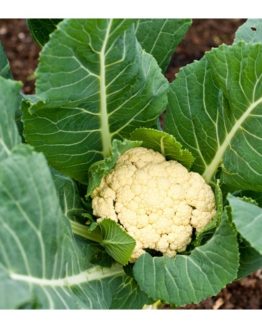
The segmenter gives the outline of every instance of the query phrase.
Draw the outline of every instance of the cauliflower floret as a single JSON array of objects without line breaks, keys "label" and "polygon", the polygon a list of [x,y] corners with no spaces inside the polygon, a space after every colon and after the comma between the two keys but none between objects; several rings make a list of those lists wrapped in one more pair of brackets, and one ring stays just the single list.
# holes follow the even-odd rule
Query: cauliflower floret
[{"label": "cauliflower floret", "polygon": [[184,251],[191,240],[193,228],[199,231],[213,218],[216,212],[214,195],[211,188],[198,173],[190,172],[182,165],[174,160],[166,161],[163,155],[155,151],[141,147],[137,147],[129,150],[119,157],[114,169],[101,181],[100,186],[95,189],[92,194],[92,201],[93,213],[100,219],[109,218],[120,223],[137,242],[131,258],[133,262],[146,251],[144,249],[154,249],[168,256],[175,256],[177,252]]},{"label": "cauliflower floret", "polygon": [[[134,166],[138,169],[140,169],[144,167],[148,164],[157,164],[165,162],[165,157],[161,154],[152,150],[153,149],[148,149],[141,147],[137,147],[137,148],[126,151],[118,160],[116,166],[117,169],[120,165],[120,167],[124,164],[130,164]],[[135,152],[133,151],[131,150],[135,150]]]}]

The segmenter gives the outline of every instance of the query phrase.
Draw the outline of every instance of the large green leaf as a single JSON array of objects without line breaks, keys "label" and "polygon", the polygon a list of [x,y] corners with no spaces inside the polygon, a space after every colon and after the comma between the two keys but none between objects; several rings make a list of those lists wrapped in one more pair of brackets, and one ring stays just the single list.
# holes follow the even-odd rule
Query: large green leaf
[{"label": "large green leaf", "polygon": [[21,285],[19,281],[11,280],[5,270],[2,270],[1,265],[0,267],[0,309],[9,309],[20,308],[25,306],[30,303],[31,299],[31,296],[28,290],[27,286]]},{"label": "large green leaf", "polygon": [[137,128],[131,133],[130,138],[133,140],[138,140],[142,142],[142,146],[148,148],[152,149],[159,152],[169,160],[176,160],[189,169],[192,165],[194,158],[191,153],[187,149],[183,149],[181,144],[174,138],[174,136],[169,134],[165,132],[154,129],[146,128]]},{"label": "large green leaf", "polygon": [[50,164],[55,168],[72,177],[86,183],[88,169],[91,164],[111,154],[111,139],[128,137],[130,132],[137,126],[151,126],[155,124],[155,120],[164,109],[167,101],[166,95],[168,84],[161,72],[154,58],[143,51],[136,39],[133,26],[131,20],[123,20],[102,19],[98,20],[65,20],[59,24],[42,51],[39,66],[36,73],[36,91],[38,102],[27,105],[24,111],[25,135],[27,141],[34,145],[36,149],[44,152]]},{"label": "large green leaf", "polygon": [[[110,308],[120,297],[120,289],[126,294],[125,307],[142,307],[141,299],[145,300],[145,296],[137,297],[140,292],[134,281],[131,285],[121,266],[115,265],[110,268],[104,268],[97,266],[93,266],[87,261],[91,253],[84,254],[76,244],[71,231],[69,223],[62,212],[52,178],[43,155],[34,153],[26,147],[18,146],[13,154],[0,162],[0,221],[1,225],[0,236],[0,274],[1,278],[0,289],[0,304],[1,308],[31,307],[42,308]],[[114,295],[112,288],[116,288],[118,285],[118,294]]]},{"label": "large green leaf", "polygon": [[169,103],[166,117],[164,123],[164,130],[174,135],[179,142],[184,146],[191,151],[195,158],[192,170],[202,173],[213,157],[218,144],[225,134],[223,120],[223,111],[221,94],[213,81],[212,74],[205,57],[201,61],[195,62],[181,69],[175,80],[171,85],[169,95]]},{"label": "large green leaf", "polygon": [[241,43],[233,46],[222,46],[209,52],[202,60],[187,66],[181,70],[176,79],[172,84],[169,96],[169,106],[165,124],[165,130],[173,134],[185,147],[189,149],[196,158],[192,170],[202,173],[207,182],[211,181],[220,165],[222,165],[222,181],[236,189],[246,189],[262,191],[261,141],[262,137],[262,122],[261,118],[262,102],[262,45],[258,44],[254,45]]},{"label": "large green leaf", "polygon": [[[165,71],[176,48],[184,36],[191,24],[191,20],[187,19],[139,19],[136,23],[136,35],[143,49],[154,56],[162,70]],[[35,40],[42,46],[49,40],[49,35],[55,30],[57,25],[62,19],[28,19],[28,26]]]},{"label": "large green leaf", "polygon": [[232,217],[237,229],[242,236],[244,238],[248,241],[250,245],[262,255],[262,240],[261,236],[262,226],[262,208],[233,196],[229,194],[228,199],[232,212]]},{"label": "large green leaf", "polygon": [[5,78],[12,78],[12,75],[10,69],[9,63],[5,53],[2,45],[0,41],[0,76],[1,76]]},{"label": "large green leaf", "polygon": [[146,51],[154,56],[162,70],[165,71],[167,68],[173,54],[177,46],[180,42],[184,36],[191,24],[191,19],[139,19],[136,26],[136,34],[139,41],[142,46]]},{"label": "large green leaf", "polygon": [[27,20],[28,26],[33,37],[38,43],[40,46],[44,46],[44,45],[49,39],[49,35],[55,30],[57,25],[61,20],[62,19],[29,19]]},{"label": "large green leaf", "polygon": [[236,33],[234,42],[236,43],[240,41],[244,41],[250,43],[262,42],[262,20],[260,19],[248,19],[244,24],[239,27]]},{"label": "large green leaf", "polygon": [[234,280],[237,275],[239,260],[237,238],[234,230],[229,223],[225,213],[221,224],[214,235],[205,245],[195,248],[190,255],[178,255],[174,258],[164,257],[153,257],[147,253],[139,258],[135,264],[134,269],[134,275],[141,289],[154,299],[159,299],[166,302],[180,306],[191,303],[198,303],[202,300],[210,296],[216,295],[224,286]]},{"label": "large green leaf", "polygon": [[21,140],[15,122],[15,114],[19,107],[21,100],[21,98],[19,94],[21,86],[20,83],[15,82],[10,80],[6,80],[0,76],[0,117],[1,115],[0,124],[0,161],[7,157],[11,152],[12,148],[16,145],[21,142]]}]

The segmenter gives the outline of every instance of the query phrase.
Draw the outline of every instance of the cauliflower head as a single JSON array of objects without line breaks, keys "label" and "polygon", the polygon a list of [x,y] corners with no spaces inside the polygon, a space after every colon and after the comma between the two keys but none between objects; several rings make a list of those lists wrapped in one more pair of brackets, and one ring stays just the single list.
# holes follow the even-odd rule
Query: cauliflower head
[{"label": "cauliflower head", "polygon": [[134,261],[148,249],[153,249],[169,256],[175,256],[177,252],[184,251],[191,240],[193,228],[199,231],[212,219],[216,212],[214,195],[211,188],[198,173],[190,172],[182,165],[174,160],[167,161],[163,155],[158,152],[141,147],[137,147],[126,151],[118,160],[113,170],[103,178],[99,186],[92,193],[92,200],[93,214],[100,219],[109,218],[121,224],[125,229],[137,242],[130,261]]}]

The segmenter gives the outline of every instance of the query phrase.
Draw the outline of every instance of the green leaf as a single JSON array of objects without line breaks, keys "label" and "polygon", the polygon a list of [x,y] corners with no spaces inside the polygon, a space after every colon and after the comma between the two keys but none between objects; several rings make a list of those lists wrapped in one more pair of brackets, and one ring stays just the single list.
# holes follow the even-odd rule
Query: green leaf
[{"label": "green leaf", "polygon": [[4,78],[11,79],[12,77],[12,75],[10,69],[9,63],[5,53],[2,45],[0,41],[0,76],[2,76]]},{"label": "green leaf", "polygon": [[[139,19],[136,23],[136,35],[143,49],[154,56],[162,70],[165,71],[177,46],[181,41],[193,21],[186,19]],[[48,42],[50,34],[55,30],[57,25],[62,19],[27,19],[28,26],[33,37],[38,43],[41,46]]]},{"label": "green leaf", "polygon": [[262,208],[233,196],[229,194],[227,198],[231,207],[232,213],[232,218],[235,225],[237,229],[244,239],[248,241],[252,247],[262,255],[262,240],[261,236],[262,226]]},{"label": "green leaf", "polygon": [[84,213],[84,209],[83,208],[81,199],[78,188],[75,182],[70,178],[63,175],[57,171],[53,169],[51,172],[52,172],[53,181],[54,181],[60,202],[60,207],[61,205],[64,215],[69,218],[67,219],[75,220],[75,218]]},{"label": "green leaf", "polygon": [[[0,275],[1,279],[0,288],[4,293],[0,293],[0,302],[1,308],[15,308],[24,306],[34,308],[110,308],[115,298],[113,288],[122,288],[127,297],[125,301],[127,308],[130,301],[132,308],[139,292],[138,287],[129,286],[126,282],[127,277],[122,268],[117,265],[107,268],[95,266],[88,262],[88,254],[84,254],[74,240],[69,223],[63,214],[59,204],[59,200],[46,162],[42,154],[33,153],[30,149],[19,152],[18,148],[15,153],[0,162]],[[139,302],[135,305],[140,306]]]},{"label": "green leaf", "polygon": [[[166,117],[164,123],[164,130],[174,135],[177,140],[192,153],[195,158],[192,168],[193,171],[203,173],[206,167],[213,157],[218,143],[222,137],[223,130],[220,132],[219,127],[223,127],[223,117],[221,103],[221,94],[213,81],[212,74],[205,57],[201,61],[195,62],[181,69],[177,75],[175,81],[170,85],[169,102]],[[220,134],[216,135],[217,130]]]},{"label": "green leaf", "polygon": [[247,242],[244,241],[240,243],[239,252],[240,250],[240,264],[238,273],[238,277],[239,279],[244,277],[256,271],[261,268],[262,268],[262,255],[258,253],[255,249],[250,246]]},{"label": "green leaf", "polygon": [[1,118],[0,123],[0,161],[4,159],[10,155],[12,148],[16,145],[21,142],[21,140],[15,122],[15,114],[18,109],[20,105],[21,99],[19,92],[20,92],[21,84],[10,80],[6,80],[0,76],[0,114]]},{"label": "green leaf", "polygon": [[144,128],[138,128],[129,135],[132,140],[138,140],[143,142],[141,146],[152,149],[161,153],[169,160],[176,160],[189,169],[192,165],[194,158],[192,154],[187,149],[183,149],[181,144],[171,135],[165,132],[154,129]]},{"label": "green leaf", "polygon": [[165,124],[165,130],[173,134],[182,145],[190,150],[196,159],[191,170],[202,173],[207,182],[211,181],[220,166],[222,167],[222,174],[221,181],[237,189],[247,189],[258,191],[262,190],[261,142],[262,134],[261,121],[262,95],[262,45],[254,45],[241,43],[233,46],[222,46],[209,52],[202,60],[187,66],[181,70],[176,79],[172,84],[169,96],[169,106]]},{"label": "green leaf", "polygon": [[223,120],[223,107],[221,107],[221,94],[213,82],[212,73],[205,57],[201,61],[197,61],[181,69],[177,75],[175,81],[170,85],[169,102],[166,117],[164,123],[164,130],[171,134],[173,134],[178,141],[193,154],[195,160],[191,169],[202,174],[209,162],[212,161],[218,142],[220,143],[225,134]]},{"label": "green leaf", "polygon": [[167,67],[176,48],[186,33],[192,22],[190,19],[139,19],[136,26],[136,33],[138,40],[142,46],[145,51],[153,55],[157,61],[162,70],[162,71],[166,71]]},{"label": "green leaf", "polygon": [[240,41],[246,41],[244,42],[251,43],[262,42],[262,20],[260,19],[248,19],[244,24],[239,27],[237,31],[235,36],[234,43],[236,43]]},{"label": "green leaf", "polygon": [[27,22],[30,31],[35,41],[42,47],[46,43],[47,43],[49,39],[49,35],[55,30],[57,25],[62,19],[28,19]]},{"label": "green leaf", "polygon": [[135,247],[135,241],[132,237],[128,235],[126,231],[122,228],[115,222],[109,219],[103,219],[98,225],[101,231],[103,238],[102,244],[109,255],[110,255],[118,262],[123,265],[127,264]]},{"label": "green leaf", "polygon": [[185,255],[178,255],[174,258],[164,257],[153,257],[147,253],[139,258],[135,264],[134,269],[134,275],[141,289],[154,299],[159,299],[165,302],[180,306],[192,303],[198,303],[202,300],[215,295],[227,284],[233,281],[236,277],[239,263],[238,248],[236,233],[229,223],[225,213],[221,223],[214,235],[205,245],[195,248],[189,256]]},{"label": "green leaf", "polygon": [[10,280],[8,276],[5,272],[6,271],[2,269],[0,265],[0,309],[10,309],[19,308],[24,306],[30,302],[30,298],[31,296],[26,287],[22,285],[18,282],[13,280]]},{"label": "green leaf", "polygon": [[135,246],[135,240],[130,236],[127,233],[121,226],[114,221],[110,219],[105,219],[97,224],[96,228],[92,230],[89,228],[76,222],[71,222],[72,229],[75,234],[89,240],[95,241],[99,243],[104,247],[106,252],[119,263],[123,265],[127,264],[130,258]]},{"label": "green leaf", "polygon": [[90,166],[88,174],[89,174],[88,185],[87,196],[90,196],[94,190],[94,189],[100,185],[102,178],[106,175],[112,170],[116,163],[118,159],[123,153],[132,148],[137,147],[141,145],[141,141],[135,141],[125,140],[121,141],[116,139],[112,141],[112,151],[111,156],[108,157],[103,160],[99,161],[95,163]]},{"label": "green leaf", "polygon": [[111,151],[111,140],[118,138],[128,138],[130,132],[138,126],[153,126],[160,113],[166,108],[168,83],[162,74],[154,58],[143,51],[136,39],[131,20],[93,19],[91,20],[65,20],[57,25],[57,29],[51,36],[49,41],[42,50],[36,76],[36,94],[39,101],[27,104],[28,108],[24,110],[25,136],[27,142],[32,144],[38,151],[43,151],[52,167],[82,182],[87,184],[87,173],[91,164],[110,155]]}]

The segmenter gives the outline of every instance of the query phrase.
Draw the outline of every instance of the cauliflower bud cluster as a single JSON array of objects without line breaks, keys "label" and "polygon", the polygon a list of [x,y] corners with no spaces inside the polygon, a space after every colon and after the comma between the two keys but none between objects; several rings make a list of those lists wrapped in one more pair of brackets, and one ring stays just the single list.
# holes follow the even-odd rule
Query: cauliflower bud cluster
[{"label": "cauliflower bud cluster", "polygon": [[191,240],[193,228],[199,231],[210,221],[215,214],[215,198],[211,188],[198,173],[190,172],[182,165],[176,161],[172,160],[167,161],[163,155],[158,152],[141,147],[137,147],[126,151],[118,160],[115,167],[101,182],[100,186],[96,188],[92,194],[93,214],[101,219],[108,218],[120,223],[135,240],[136,244],[130,261],[135,260],[148,249],[153,249],[159,251],[168,256],[175,256],[177,252],[184,251]]}]

